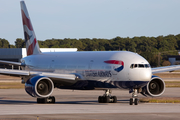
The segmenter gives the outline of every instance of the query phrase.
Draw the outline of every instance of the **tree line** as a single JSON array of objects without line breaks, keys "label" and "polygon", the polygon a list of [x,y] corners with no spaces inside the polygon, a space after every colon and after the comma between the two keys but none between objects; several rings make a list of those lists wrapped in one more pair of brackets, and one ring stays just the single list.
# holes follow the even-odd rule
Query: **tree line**
[{"label": "tree line", "polygon": [[[178,50],[180,50],[180,34],[176,35],[161,36],[155,37],[145,37],[145,36],[129,38],[129,37],[124,38],[120,37],[118,37],[111,39],[99,39],[95,38],[91,39],[87,38],[77,39],[72,39],[68,38],[62,39],[48,39],[44,41],[38,40],[38,41],[40,48],[78,48],[78,51],[121,51],[119,50],[126,51],[131,51],[139,54],[146,58],[151,65],[155,67],[159,65],[157,64],[163,65],[167,64],[167,55],[178,55]],[[22,38],[17,38],[15,42],[15,45],[10,45],[8,41],[8,40],[0,38],[0,48],[24,48],[25,46],[25,42]],[[159,64],[158,62],[159,59]]]}]

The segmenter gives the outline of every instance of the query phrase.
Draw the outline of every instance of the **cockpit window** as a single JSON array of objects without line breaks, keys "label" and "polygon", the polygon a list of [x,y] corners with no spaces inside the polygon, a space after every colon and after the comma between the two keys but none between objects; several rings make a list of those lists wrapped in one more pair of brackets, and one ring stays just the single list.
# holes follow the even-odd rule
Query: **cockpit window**
[{"label": "cockpit window", "polygon": [[148,68],[151,66],[149,64],[145,64],[145,67]]},{"label": "cockpit window", "polygon": [[139,68],[144,68],[144,64],[139,64]]},{"label": "cockpit window", "polygon": [[148,64],[131,64],[130,68],[133,68],[131,69],[136,68],[149,68],[151,66]]},{"label": "cockpit window", "polygon": [[136,64],[134,64],[134,68],[137,68],[139,66]]},{"label": "cockpit window", "polygon": [[133,68],[134,66],[134,64],[131,64],[130,68]]}]

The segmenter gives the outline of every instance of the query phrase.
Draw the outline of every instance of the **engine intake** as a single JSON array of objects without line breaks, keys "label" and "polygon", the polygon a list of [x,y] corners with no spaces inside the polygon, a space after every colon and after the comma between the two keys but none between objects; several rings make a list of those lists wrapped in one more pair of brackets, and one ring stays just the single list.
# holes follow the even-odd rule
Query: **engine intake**
[{"label": "engine intake", "polygon": [[144,87],[143,88],[143,92],[146,94],[154,97],[159,96],[163,94],[165,90],[165,83],[164,82],[160,77],[156,76],[152,76],[152,78],[150,82]]},{"label": "engine intake", "polygon": [[34,97],[47,97],[51,95],[54,89],[54,85],[51,79],[47,77],[43,76],[35,76],[31,78],[25,83],[25,89],[28,94]]}]

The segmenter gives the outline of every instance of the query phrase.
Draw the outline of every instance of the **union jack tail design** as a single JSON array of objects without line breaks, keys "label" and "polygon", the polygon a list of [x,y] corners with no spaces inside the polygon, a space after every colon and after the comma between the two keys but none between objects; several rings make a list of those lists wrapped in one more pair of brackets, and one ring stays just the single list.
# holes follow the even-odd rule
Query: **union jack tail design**
[{"label": "union jack tail design", "polygon": [[37,42],[34,30],[33,31],[33,27],[31,23],[31,22],[26,6],[24,1],[21,1],[20,4],[21,4],[21,8],[22,18],[24,33],[25,42],[26,44],[27,56],[35,54],[40,54],[41,52],[39,48],[38,42]]}]

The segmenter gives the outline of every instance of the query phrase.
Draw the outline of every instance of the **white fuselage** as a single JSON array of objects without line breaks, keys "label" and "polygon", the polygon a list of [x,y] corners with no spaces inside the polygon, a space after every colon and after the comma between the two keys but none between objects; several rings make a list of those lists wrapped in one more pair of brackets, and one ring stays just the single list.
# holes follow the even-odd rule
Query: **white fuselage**
[{"label": "white fuselage", "polygon": [[[26,67],[25,70],[45,71],[49,72],[60,73],[68,73],[77,74],[81,79],[82,80],[88,80],[109,81],[150,81],[151,79],[151,68],[149,67],[141,67],[131,68],[132,63],[133,64],[141,65],[150,64],[144,58],[137,54],[132,52],[124,51],[96,51],[92,52],[70,52],[48,53],[44,53],[37,55],[32,55],[22,59],[22,63],[26,63]],[[115,69],[123,65],[119,64],[115,64],[107,63],[104,62],[107,61],[110,60],[123,61],[124,65],[123,69],[119,72],[115,71]]]}]

